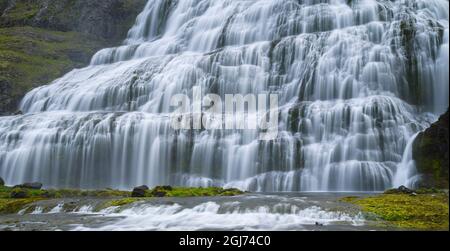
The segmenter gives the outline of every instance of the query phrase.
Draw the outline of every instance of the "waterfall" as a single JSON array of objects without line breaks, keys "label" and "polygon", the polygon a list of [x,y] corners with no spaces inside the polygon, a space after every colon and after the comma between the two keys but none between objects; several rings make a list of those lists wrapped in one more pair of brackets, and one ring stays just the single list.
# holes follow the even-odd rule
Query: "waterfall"
[{"label": "waterfall", "polygon": [[[352,0],[149,0],[121,47],[102,49],[94,55],[89,66],[74,70],[45,86],[34,89],[25,96],[21,104],[23,115],[0,118],[0,175],[10,184],[39,180],[48,187],[115,188],[128,189],[137,185],[222,186],[262,192],[295,191],[381,191],[398,184],[406,184],[410,178],[401,163],[408,144],[416,133],[428,127],[448,106],[448,37],[449,3],[445,0]],[[178,94],[192,95],[193,87],[201,87],[203,94],[212,93],[223,97],[228,94],[277,94],[279,105],[278,137],[272,140],[260,140],[256,131],[246,130],[174,130],[170,124],[171,97]]]},{"label": "waterfall", "polygon": [[414,141],[419,133],[416,133],[409,141],[406,147],[403,155],[402,160],[398,165],[394,179],[393,183],[395,187],[399,187],[403,185],[409,187],[414,187],[419,178],[419,176],[416,169],[415,162],[413,159],[413,145]]}]

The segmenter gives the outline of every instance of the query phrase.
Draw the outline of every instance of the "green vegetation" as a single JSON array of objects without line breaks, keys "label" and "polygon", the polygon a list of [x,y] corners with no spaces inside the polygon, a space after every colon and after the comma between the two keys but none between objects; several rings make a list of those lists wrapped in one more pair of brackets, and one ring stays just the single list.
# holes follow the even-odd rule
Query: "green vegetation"
[{"label": "green vegetation", "polygon": [[0,28],[0,82],[7,83],[12,87],[8,92],[9,98],[13,100],[17,100],[26,92],[38,85],[49,82],[74,68],[82,67],[88,62],[91,55],[105,44],[104,40],[94,38],[90,36],[75,32],[60,32],[31,27],[10,27],[8,28]]},{"label": "green vegetation", "polygon": [[135,203],[136,202],[143,201],[147,199],[145,198],[124,198],[120,199],[112,200],[107,201],[101,205],[102,206],[96,209],[102,209],[112,207],[120,207]]},{"label": "green vegetation", "polygon": [[65,189],[54,189],[44,190],[30,189],[20,188],[4,187],[0,187],[0,198],[7,199],[15,197],[11,195],[20,193],[24,194],[23,198],[39,198],[43,199],[60,198],[90,197],[108,198],[111,197],[126,197],[130,196],[130,192],[126,191],[122,191],[110,189],[100,190],[87,190]]},{"label": "green vegetation", "polygon": [[80,68],[86,66],[95,52],[103,48],[119,45],[135,21],[137,15],[146,4],[146,0],[118,0],[99,3],[95,1],[81,0],[60,1],[56,0],[48,1],[22,0],[10,1],[0,0],[0,115],[9,115],[15,113],[19,102],[25,93],[36,87],[46,84],[75,68]]},{"label": "green vegetation", "polygon": [[0,214],[11,214],[19,212],[22,209],[26,206],[30,204],[38,201],[43,199],[37,198],[17,199],[8,199],[0,198]]},{"label": "green vegetation", "polygon": [[27,20],[29,20],[37,15],[39,11],[40,7],[38,2],[34,1],[28,1],[18,0],[20,1],[16,1],[14,8],[11,9],[7,16],[9,22],[12,23],[23,22]]},{"label": "green vegetation", "polygon": [[378,196],[365,198],[353,197],[345,197],[342,201],[358,205],[366,215],[372,215],[374,219],[381,219],[383,224],[394,227],[403,229],[422,230],[449,230],[449,213],[448,194],[443,193],[431,194],[426,194],[425,191],[421,191],[424,193],[415,195],[401,194],[385,194]]},{"label": "green vegetation", "polygon": [[172,187],[166,186],[164,187],[157,187],[152,190],[148,190],[146,193],[146,197],[199,197],[206,196],[204,197],[213,196],[235,196],[245,193],[237,189],[225,189],[217,187],[199,188],[201,187]]}]

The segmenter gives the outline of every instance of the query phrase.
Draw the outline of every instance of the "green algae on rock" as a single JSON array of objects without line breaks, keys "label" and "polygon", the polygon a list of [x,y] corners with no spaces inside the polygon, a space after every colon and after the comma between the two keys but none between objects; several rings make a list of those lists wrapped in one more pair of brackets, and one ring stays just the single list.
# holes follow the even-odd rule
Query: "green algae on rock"
[{"label": "green algae on rock", "polygon": [[361,208],[361,210],[371,218],[377,220],[382,224],[400,229],[423,230],[449,230],[449,213],[448,194],[442,193],[436,194],[417,194],[412,195],[408,194],[384,194],[377,196],[364,198],[356,197],[345,197],[341,201],[357,205]]},{"label": "green algae on rock", "polygon": [[234,196],[243,194],[244,192],[237,189],[232,188],[230,189],[226,189],[218,187],[210,187],[206,188],[198,187],[176,187],[164,186],[156,187],[152,190],[147,191],[146,197],[200,197],[205,196],[203,197],[216,196]]}]

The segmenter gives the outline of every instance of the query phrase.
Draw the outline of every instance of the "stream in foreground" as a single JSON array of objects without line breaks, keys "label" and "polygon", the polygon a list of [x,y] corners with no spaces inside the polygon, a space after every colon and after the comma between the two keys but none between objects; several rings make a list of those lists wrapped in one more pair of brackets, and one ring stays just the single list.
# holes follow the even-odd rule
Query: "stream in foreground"
[{"label": "stream in foreground", "polygon": [[157,198],[133,203],[119,207],[109,207],[96,211],[97,206],[102,203],[102,199],[77,198],[73,199],[58,199],[42,201],[34,205],[32,210],[23,210],[17,214],[0,216],[0,230],[35,230],[52,231],[56,230],[71,231],[100,231],[140,230],[147,231],[166,230],[170,231],[181,230],[278,230],[321,231],[354,230],[356,231],[380,230],[368,223],[356,207],[339,201],[340,198],[347,196],[365,196],[370,194],[328,193],[286,193],[284,194],[249,194],[232,197],[161,198]]}]

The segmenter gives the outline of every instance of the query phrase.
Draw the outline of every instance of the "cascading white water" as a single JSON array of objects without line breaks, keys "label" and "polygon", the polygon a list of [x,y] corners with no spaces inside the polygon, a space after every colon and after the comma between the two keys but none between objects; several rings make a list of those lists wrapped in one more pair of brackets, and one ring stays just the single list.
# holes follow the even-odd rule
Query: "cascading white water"
[{"label": "cascading white water", "polygon": [[[93,58],[90,66],[72,71],[49,85],[32,90],[23,100],[21,106],[24,115],[0,118],[0,176],[12,184],[35,180],[52,187],[74,187],[91,188],[104,187],[129,188],[136,185],[231,186],[253,191],[379,191],[400,184],[405,184],[410,177],[398,173],[407,144],[413,135],[430,125],[448,106],[448,0],[387,1],[381,0],[223,0],[149,0],[122,46],[100,50]],[[253,131],[227,130],[173,130],[170,125],[170,98],[176,94],[190,94],[194,86],[201,86],[204,93],[229,94],[278,93],[280,110],[279,133],[277,140],[261,141]]]}]

